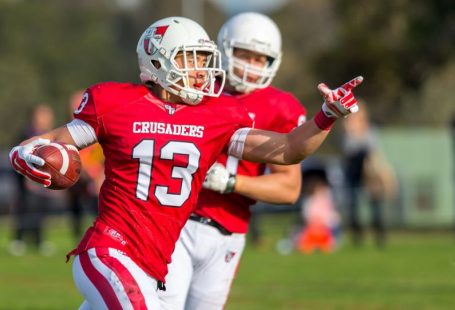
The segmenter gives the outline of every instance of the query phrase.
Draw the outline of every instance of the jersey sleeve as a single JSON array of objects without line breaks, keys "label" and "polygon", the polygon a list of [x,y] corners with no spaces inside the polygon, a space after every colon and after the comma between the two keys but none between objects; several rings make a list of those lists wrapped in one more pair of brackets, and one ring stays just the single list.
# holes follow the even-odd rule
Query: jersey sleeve
[{"label": "jersey sleeve", "polygon": [[231,143],[229,142],[232,138],[235,132],[242,128],[249,128],[253,127],[253,120],[249,115],[245,104],[233,97],[225,96],[220,96],[219,98],[213,99],[210,101],[212,105],[212,110],[216,117],[223,115],[224,122],[226,127],[229,128],[226,132],[226,136],[227,140],[223,150],[224,153],[227,153]]},{"label": "jersey sleeve", "polygon": [[302,125],[306,120],[306,111],[305,107],[301,104],[299,100],[289,93],[285,93],[282,97],[280,107],[276,107],[280,110],[275,112],[276,118],[274,122],[273,122],[271,130],[278,132],[286,133],[289,132],[296,127]]},{"label": "jersey sleeve", "polygon": [[246,128],[244,127],[252,128],[254,124],[254,121],[250,116],[245,105],[242,103],[240,103],[240,108],[239,106],[240,111],[240,115],[241,115],[239,123],[239,128]]},{"label": "jersey sleeve", "polygon": [[100,121],[99,115],[97,113],[97,105],[95,93],[93,90],[93,87],[89,87],[84,93],[80,104],[76,110],[73,113],[74,118],[81,120],[88,124],[94,129],[95,135],[99,138],[101,134],[102,128],[102,124]]},{"label": "jersey sleeve", "polygon": [[234,124],[233,132],[232,133],[238,129],[246,127],[253,127],[253,121],[249,114],[246,106],[243,102],[239,100],[234,97],[226,96],[221,96],[211,100],[212,110],[217,117],[223,114],[223,118],[229,123]]}]

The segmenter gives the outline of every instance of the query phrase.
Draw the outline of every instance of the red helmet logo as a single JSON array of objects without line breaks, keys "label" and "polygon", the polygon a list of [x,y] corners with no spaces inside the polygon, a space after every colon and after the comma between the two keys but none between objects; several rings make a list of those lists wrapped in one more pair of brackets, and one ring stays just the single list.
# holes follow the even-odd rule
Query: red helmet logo
[{"label": "red helmet logo", "polygon": [[167,25],[165,26],[159,26],[155,28],[151,29],[148,30],[146,34],[143,42],[143,46],[145,51],[148,55],[151,55],[152,53],[150,45],[150,41],[151,37],[152,37],[160,42],[162,42],[161,41],[169,26]]},{"label": "red helmet logo", "polygon": [[159,26],[155,28],[154,37],[154,38],[158,39],[162,39],[162,38],[167,30],[169,26],[167,25],[165,26]]}]

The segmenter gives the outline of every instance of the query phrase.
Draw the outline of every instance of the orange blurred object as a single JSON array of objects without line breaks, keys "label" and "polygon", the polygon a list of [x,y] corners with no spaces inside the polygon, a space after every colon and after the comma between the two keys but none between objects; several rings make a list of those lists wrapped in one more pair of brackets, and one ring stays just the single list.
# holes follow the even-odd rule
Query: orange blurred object
[{"label": "orange blurred object", "polygon": [[314,252],[316,250],[326,253],[332,252],[335,248],[335,239],[330,229],[323,225],[312,224],[305,228],[299,236],[297,242],[297,249],[307,254]]}]

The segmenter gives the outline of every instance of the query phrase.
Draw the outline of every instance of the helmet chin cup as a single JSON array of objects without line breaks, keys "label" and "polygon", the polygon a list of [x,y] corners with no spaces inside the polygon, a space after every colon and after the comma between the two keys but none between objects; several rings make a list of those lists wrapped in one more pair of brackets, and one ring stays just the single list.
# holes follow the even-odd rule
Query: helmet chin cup
[{"label": "helmet chin cup", "polygon": [[179,95],[178,95],[182,100],[185,103],[189,105],[198,105],[202,100],[204,96],[200,94],[190,93],[184,90],[180,90]]},{"label": "helmet chin cup", "polygon": [[240,93],[247,94],[252,92],[258,88],[250,87],[249,87],[245,85],[234,80],[229,79],[230,86],[231,84],[237,92]]},{"label": "helmet chin cup", "polygon": [[[253,91],[258,89],[262,89],[268,87],[271,83],[274,77],[277,70],[280,60],[273,60],[273,62],[262,68],[252,66],[234,57],[233,56],[228,69],[228,80],[231,86],[233,86],[238,92],[245,93],[249,93]],[[250,75],[258,76],[255,81],[249,81],[248,76]],[[235,73],[236,68],[242,71],[243,75],[240,76]]]}]

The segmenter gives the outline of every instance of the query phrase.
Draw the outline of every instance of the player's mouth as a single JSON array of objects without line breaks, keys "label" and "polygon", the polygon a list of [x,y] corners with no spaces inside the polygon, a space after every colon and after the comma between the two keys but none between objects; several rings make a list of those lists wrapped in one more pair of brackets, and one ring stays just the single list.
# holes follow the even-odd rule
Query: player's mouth
[{"label": "player's mouth", "polygon": [[258,82],[256,81],[260,78],[257,76],[247,76],[246,81],[252,83]]},{"label": "player's mouth", "polygon": [[199,83],[194,83],[193,86],[195,89],[199,89],[202,90],[205,84],[206,83],[201,82]]}]

